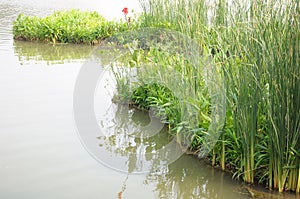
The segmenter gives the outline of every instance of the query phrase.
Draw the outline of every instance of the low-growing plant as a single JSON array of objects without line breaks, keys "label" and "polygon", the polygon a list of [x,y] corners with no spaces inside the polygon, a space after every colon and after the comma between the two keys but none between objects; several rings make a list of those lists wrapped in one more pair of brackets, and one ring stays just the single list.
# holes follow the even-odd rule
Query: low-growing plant
[{"label": "low-growing plant", "polygon": [[[77,10],[68,10],[62,11],[55,12],[51,15],[43,18],[35,16],[27,16],[21,13],[14,22],[13,29],[14,38],[16,39],[32,41],[36,40],[48,42],[58,43],[80,43],[95,44],[112,35],[115,33],[124,31],[128,30],[127,23],[121,20],[117,21],[109,21],[96,12],[84,12]],[[132,27],[136,26],[135,25],[134,20],[132,20]]]}]

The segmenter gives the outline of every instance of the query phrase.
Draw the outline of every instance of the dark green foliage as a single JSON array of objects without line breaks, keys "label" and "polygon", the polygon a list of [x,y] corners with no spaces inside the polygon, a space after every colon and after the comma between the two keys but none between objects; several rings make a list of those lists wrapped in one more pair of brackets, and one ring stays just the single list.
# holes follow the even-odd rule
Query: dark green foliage
[{"label": "dark green foliage", "polygon": [[178,99],[174,96],[170,90],[164,86],[154,83],[152,84],[146,84],[139,87],[134,90],[132,94],[131,98],[133,102],[137,106],[142,109],[149,110],[149,108],[155,108],[157,116],[163,116],[163,122],[166,123],[173,125],[178,124],[180,121],[180,112]]}]

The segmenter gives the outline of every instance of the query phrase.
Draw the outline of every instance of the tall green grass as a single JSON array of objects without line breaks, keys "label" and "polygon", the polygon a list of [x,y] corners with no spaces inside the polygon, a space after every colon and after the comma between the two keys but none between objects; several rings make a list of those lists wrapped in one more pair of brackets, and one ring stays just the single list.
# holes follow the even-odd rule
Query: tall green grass
[{"label": "tall green grass", "polygon": [[[237,109],[233,113],[235,117],[234,121],[236,134],[241,137],[241,140],[243,152],[241,154],[243,166],[243,173],[245,181],[252,182],[255,178],[264,181],[268,180],[269,187],[277,189],[281,192],[284,190],[295,190],[299,193],[299,185],[297,186],[299,166],[299,153],[300,149],[299,142],[300,126],[299,87],[300,79],[299,54],[300,50],[299,45],[299,4],[297,1],[283,2],[279,3],[271,0],[267,3],[252,1],[247,12],[243,13],[239,12],[235,13],[233,20],[230,21],[232,27],[229,36],[228,34],[223,39],[229,39],[237,47],[228,50],[233,54],[243,57],[244,61],[241,67],[236,70],[241,74],[233,76],[235,65],[225,60],[231,66],[225,70],[231,77],[228,83],[232,84],[231,91],[234,95],[238,96],[237,101],[233,105]],[[256,170],[263,170],[268,163],[268,168],[263,172]],[[263,174],[261,176],[255,175],[255,173]]]},{"label": "tall green grass", "polygon": [[[245,182],[252,183],[257,181],[265,184],[271,189],[276,189],[280,192],[290,190],[300,193],[300,74],[300,29],[300,6],[298,0],[284,1],[271,0],[266,2],[253,0],[242,3],[222,0],[211,3],[194,0],[151,0],[141,2],[144,12],[141,17],[140,23],[142,27],[151,27],[166,28],[178,31],[196,40],[203,51],[210,53],[217,68],[216,72],[223,77],[227,96],[227,109],[225,125],[222,129],[222,134],[215,146],[208,156],[215,165],[219,164],[224,169],[230,170],[237,177],[242,177]],[[169,115],[169,121],[175,121],[174,126],[178,128],[183,123],[197,123],[197,125],[190,125],[195,129],[188,129],[186,137],[193,139],[191,149],[198,151],[206,141],[203,137],[208,134],[208,127],[213,118],[204,119],[203,115],[195,115],[191,121],[177,121],[176,115]],[[203,90],[202,82],[195,77],[202,75],[195,70],[187,72],[179,69],[186,80],[191,82],[195,91],[194,99],[190,99],[184,103],[193,104],[194,110],[207,114],[211,113],[203,103],[212,101],[209,96],[201,94]],[[167,56],[158,51],[157,56],[163,56],[164,60],[155,58],[147,59],[154,65],[170,65]],[[133,99],[141,99],[139,103],[144,103],[143,99],[147,99],[150,104],[149,99],[154,99],[149,92],[137,92]],[[166,95],[160,95],[156,93],[155,100],[163,99],[166,109]],[[187,68],[183,61],[182,68]],[[147,96],[140,98],[139,94]],[[198,93],[203,96],[197,98]],[[197,99],[202,99],[201,104]],[[149,84],[145,88],[149,89]],[[173,108],[169,106],[171,112]]]}]

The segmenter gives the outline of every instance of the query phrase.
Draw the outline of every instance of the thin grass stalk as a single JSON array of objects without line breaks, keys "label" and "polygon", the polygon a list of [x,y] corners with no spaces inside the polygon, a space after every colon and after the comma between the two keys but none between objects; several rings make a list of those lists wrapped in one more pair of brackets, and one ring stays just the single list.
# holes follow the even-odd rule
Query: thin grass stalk
[{"label": "thin grass stalk", "polygon": [[299,166],[298,173],[298,180],[296,188],[296,193],[299,194],[300,192],[300,168]]}]

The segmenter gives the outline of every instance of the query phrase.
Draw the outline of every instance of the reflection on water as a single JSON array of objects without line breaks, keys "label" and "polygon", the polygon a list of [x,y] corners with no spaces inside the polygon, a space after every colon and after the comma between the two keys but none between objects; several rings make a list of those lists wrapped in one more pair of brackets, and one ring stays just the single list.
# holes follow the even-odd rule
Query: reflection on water
[{"label": "reflection on water", "polygon": [[73,62],[77,62],[84,59],[88,58],[90,54],[95,47],[87,45],[82,45],[64,44],[56,45],[34,42],[14,41],[14,51],[21,65],[28,65],[42,62],[46,62],[47,65],[60,64]]},{"label": "reflection on water", "polygon": [[193,198],[249,198],[250,194],[240,192],[238,182],[234,182],[229,176],[222,172],[214,170],[205,163],[191,156],[184,155],[176,161],[169,165],[164,161],[166,157],[161,156],[148,159],[145,154],[150,153],[156,154],[160,148],[164,147],[171,139],[166,127],[153,137],[142,136],[138,138],[134,136],[139,131],[138,135],[143,135],[143,132],[140,132],[143,126],[145,126],[150,122],[150,118],[148,112],[138,110],[133,108],[129,109],[123,105],[119,104],[112,104],[106,112],[106,118],[100,120],[99,124],[104,132],[102,136],[98,137],[99,141],[99,148],[103,149],[113,157],[123,157],[126,162],[127,170],[129,174],[145,166],[145,164],[151,165],[150,172],[145,176],[144,185],[155,185],[154,190],[159,198],[176,198],[180,199]]},{"label": "reflection on water", "polygon": [[158,194],[159,198],[177,198],[181,199],[192,198],[207,198],[211,199],[216,198],[249,198],[249,194],[243,194],[239,193],[238,188],[238,184],[231,181],[229,176],[221,172],[215,171],[210,167],[206,164],[202,162],[197,160],[193,157],[189,156],[182,156],[179,160],[168,166],[166,172],[162,173],[163,174],[152,173],[147,176],[145,183],[156,182],[156,191]]},{"label": "reflection on water", "polygon": [[[64,44],[49,44],[38,42],[32,42],[20,41],[14,40],[13,44],[14,46],[14,53],[21,65],[28,65],[42,63],[49,65],[80,62],[82,63],[91,56],[91,53],[100,48],[98,46],[86,45]],[[97,55],[97,60],[101,61],[101,65],[108,65],[112,61],[111,58],[113,53],[117,53],[112,49],[112,46],[108,46],[102,43],[100,47],[101,51]]]},{"label": "reflection on water", "polygon": [[152,171],[166,167],[167,159],[168,158],[166,153],[161,153],[158,151],[172,140],[168,135],[166,127],[154,136],[150,136],[142,127],[146,126],[150,121],[148,113],[134,109],[128,109],[128,107],[120,104],[116,105],[113,105],[106,111],[115,114],[106,116],[105,120],[101,120],[101,127],[103,135],[99,136],[99,146],[112,154],[114,158],[120,158],[125,157],[122,162],[127,168],[119,168],[130,173],[137,171],[151,170]]}]

